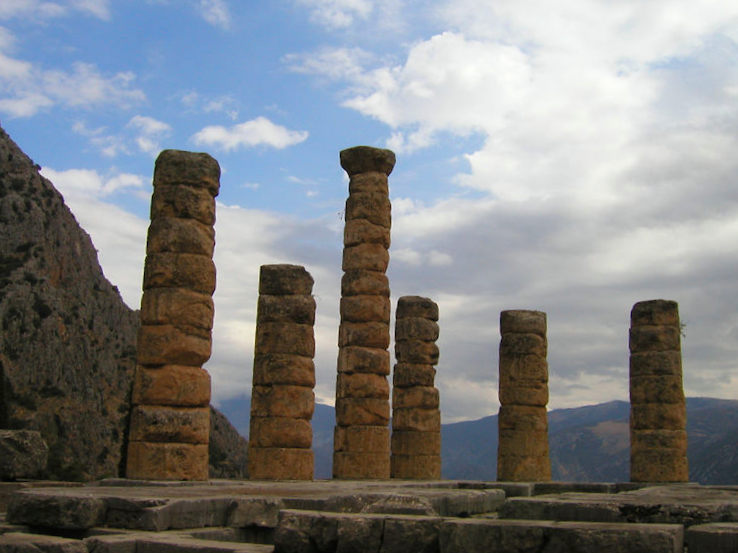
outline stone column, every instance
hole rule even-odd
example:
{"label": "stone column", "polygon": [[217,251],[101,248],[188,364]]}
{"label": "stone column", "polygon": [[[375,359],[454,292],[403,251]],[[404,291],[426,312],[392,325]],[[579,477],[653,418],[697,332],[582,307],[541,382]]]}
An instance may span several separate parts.
{"label": "stone column", "polygon": [[314,333],[315,301],[311,294],[314,281],[304,267],[293,265],[263,265],[260,272],[259,295],[258,303],[248,456],[249,475],[251,479],[280,480],[312,480],[314,470],[311,420],[314,409],[315,368],[313,360],[315,349]]}
{"label": "stone column", "polygon": [[501,341],[499,351],[499,398],[497,479],[501,481],[548,481],[552,478],[549,456],[547,414],[546,407],[548,400],[547,327],[546,314],[538,311],[520,310],[501,311],[500,320]]}
{"label": "stone column", "polygon": [[688,482],[686,408],[682,382],[682,370],[680,338],[680,323],[677,302],[664,300],[650,300],[636,303],[631,312],[630,345],[630,433],[631,445],[630,474],[632,482]]}
{"label": "stone column", "polygon": [[438,306],[428,298],[405,295],[398,300],[396,315],[395,336],[395,355],[397,362],[393,372],[391,458],[391,474],[392,478],[436,480],[441,478],[441,427],[438,390],[434,387],[435,367],[438,361],[439,351],[435,342],[439,336],[438,315]]}
{"label": "stone column", "polygon": [[201,367],[211,355],[211,334],[214,312],[212,297],[216,282],[216,272],[212,257],[214,249],[215,198],[219,190],[220,167],[210,155],[165,149],[155,163],[150,227],[148,233],[137,357],[138,361],[134,385],[126,474],[133,479],[207,480],[208,470],[210,377]]}
{"label": "stone column", "polygon": [[392,151],[360,146],[340,152],[341,165],[350,177],[345,213],[342,291],[340,310],[339,347],[336,393],[336,423],[334,438],[333,477],[347,479],[390,478],[389,418],[390,414],[388,375],[390,370],[389,353],[390,292],[388,280],[385,274],[389,261],[391,214],[387,178],[394,166],[395,157]]}

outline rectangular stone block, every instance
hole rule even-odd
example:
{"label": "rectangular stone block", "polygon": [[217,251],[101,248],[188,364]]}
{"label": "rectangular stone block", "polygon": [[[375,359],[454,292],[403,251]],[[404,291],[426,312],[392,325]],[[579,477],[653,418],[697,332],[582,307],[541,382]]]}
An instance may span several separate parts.
{"label": "rectangular stone block", "polygon": [[289,354],[269,353],[255,354],[253,369],[253,384],[259,386],[268,386],[279,384],[302,386],[313,388],[315,384],[315,371],[314,360],[310,357]]}
{"label": "rectangular stone block", "polygon": [[533,406],[545,407],[549,399],[549,392],[547,382],[517,382],[513,384],[509,382],[504,382],[500,379],[498,396],[501,405],[510,405]]}
{"label": "rectangular stone block", "polygon": [[686,408],[684,402],[669,404],[659,403],[631,404],[630,415],[630,423],[631,429],[644,430],[682,430],[686,428]]}
{"label": "rectangular stone block", "polygon": [[384,453],[389,451],[390,435],[390,429],[386,426],[335,426],[334,431],[334,451],[338,451],[358,453]]}
{"label": "rectangular stone block", "polygon": [[341,282],[341,295],[344,297],[358,295],[379,295],[389,297],[390,293],[388,278],[384,272],[376,271],[352,270],[344,273]]}
{"label": "rectangular stone block", "polygon": [[373,224],[388,228],[391,228],[391,204],[389,198],[383,193],[362,192],[349,195],[346,201],[344,217],[346,221],[350,221],[358,219],[364,219]]}
{"label": "rectangular stone block", "polygon": [[206,225],[213,225],[215,221],[215,198],[206,190],[180,186],[160,184],[154,187],[151,204],[150,216],[151,220],[164,217],[192,218]]}
{"label": "rectangular stone block", "polygon": [[391,437],[391,450],[393,454],[402,455],[440,455],[441,451],[441,436],[440,432],[426,432],[401,430],[393,429]]}
{"label": "rectangular stone block", "polygon": [[359,346],[369,348],[388,349],[390,340],[389,325],[381,322],[371,322],[361,323],[341,322],[339,329],[339,347],[352,346]]}
{"label": "rectangular stone block", "polygon": [[359,453],[336,451],[333,455],[333,477],[339,479],[386,479],[390,478],[390,455],[389,448],[386,452],[380,453],[369,453],[363,452]]}
{"label": "rectangular stone block", "polygon": [[389,400],[389,384],[386,377],[383,375],[368,373],[338,373],[337,377],[336,392],[336,397],[347,398],[378,398],[386,401]]}
{"label": "rectangular stone block", "polygon": [[156,159],[153,180],[155,188],[162,185],[180,185],[180,187],[190,187],[205,190],[212,196],[217,196],[219,189],[220,168],[217,161],[207,153],[200,153],[178,150],[168,149],[161,152]]}
{"label": "rectangular stone block", "polygon": [[390,415],[390,410],[389,401],[385,399],[373,398],[344,398],[338,397],[336,400],[336,424],[342,426],[388,426]]}
{"label": "rectangular stone block", "polygon": [[682,376],[682,357],[680,351],[663,351],[661,352],[641,352],[635,353],[631,352],[630,357],[630,377],[653,376],[661,375]]}
{"label": "rectangular stone block", "polygon": [[137,351],[138,363],[142,365],[184,365],[200,367],[208,360],[211,354],[211,339],[187,334],[172,325],[142,325],[138,330]]}
{"label": "rectangular stone block", "polygon": [[631,327],[629,334],[629,346],[631,352],[662,351],[681,351],[679,327],[671,326],[638,326],[636,327]]}
{"label": "rectangular stone block", "polygon": [[349,195],[360,193],[374,193],[386,196],[389,196],[388,179],[385,173],[377,171],[371,171],[369,172],[364,172],[352,175],[349,181]]}
{"label": "rectangular stone block", "polygon": [[678,450],[685,454],[687,450],[687,434],[686,430],[633,430],[631,433],[631,450],[635,450],[659,448],[666,448],[674,450]]}
{"label": "rectangular stone block", "polygon": [[437,365],[439,357],[439,347],[433,342],[424,342],[416,340],[408,340],[404,341],[399,341],[395,343],[395,357],[399,363],[422,364]]}
{"label": "rectangular stone block", "polygon": [[547,431],[543,430],[523,430],[507,429],[503,428],[498,430],[498,450],[506,455],[525,456],[548,456],[549,452],[548,437]]}
{"label": "rectangular stone block", "polygon": [[209,407],[172,407],[153,405],[139,405],[132,408],[131,417],[129,439],[136,442],[157,442],[203,444],[207,444],[209,440],[210,420],[210,414]]}
{"label": "rectangular stone block", "polygon": [[659,403],[681,403],[685,401],[682,383],[682,379],[680,375],[659,375],[657,376],[639,376],[630,378],[630,400],[632,404]]}
{"label": "rectangular stone block", "polygon": [[508,333],[529,333],[536,334],[545,338],[547,329],[547,317],[545,312],[530,310],[505,310],[500,313],[500,331],[502,336]]}
{"label": "rectangular stone block", "polygon": [[349,247],[358,245],[364,243],[376,243],[382,245],[383,248],[389,249],[391,240],[389,228],[374,224],[364,219],[356,219],[345,222],[344,231],[344,246]]}
{"label": "rectangular stone block", "polygon": [[513,358],[522,355],[534,355],[539,357],[545,359],[547,354],[547,342],[546,338],[536,334],[530,333],[507,333],[502,335],[499,348],[500,359],[509,357]]}
{"label": "rectangular stone block", "polygon": [[432,321],[438,321],[439,315],[438,305],[429,298],[417,296],[403,296],[398,299],[396,319],[417,318],[428,319]]}
{"label": "rectangular stone block", "polygon": [[143,287],[145,291],[154,288],[184,288],[205,294],[213,295],[216,285],[216,270],[213,261],[209,256],[193,254],[164,252],[147,254],[145,261]]}
{"label": "rectangular stone block", "polygon": [[548,429],[546,408],[542,406],[502,405],[499,410],[498,417],[498,429],[505,429],[539,431],[543,431],[547,432]]}
{"label": "rectangular stone block", "polygon": [[382,244],[372,243],[365,243],[354,246],[344,247],[342,266],[343,271],[362,270],[385,272],[389,264],[389,252]]}
{"label": "rectangular stone block", "polygon": [[338,373],[370,373],[382,375],[388,375],[390,372],[390,358],[389,353],[386,349],[380,348],[373,348],[357,346],[349,346],[340,348],[338,356],[337,369]]}
{"label": "rectangular stone block", "polygon": [[514,386],[519,384],[525,385],[533,383],[548,383],[548,364],[545,356],[534,354],[504,355],[501,352],[499,367],[500,388],[510,385]]}
{"label": "rectangular stone block", "polygon": [[284,385],[275,385],[271,386],[252,386],[251,417],[285,417],[310,420],[314,410],[314,393],[312,388],[300,386]]}
{"label": "rectangular stone block", "polygon": [[549,481],[551,478],[551,471],[549,455],[535,457],[523,455],[507,455],[502,453],[498,453],[497,466],[497,481],[503,481],[526,482]]}
{"label": "rectangular stone block", "polygon": [[413,317],[409,317],[396,320],[395,329],[395,338],[397,341],[408,340],[419,340],[429,342],[433,342],[437,340],[439,336],[439,327],[438,323],[427,318]]}
{"label": "rectangular stone block", "polygon": [[669,300],[649,300],[636,303],[631,310],[631,326],[654,325],[669,325],[679,327],[680,322],[677,302]]}
{"label": "rectangular stone block", "polygon": [[393,375],[393,386],[398,387],[427,386],[433,386],[436,373],[435,369],[432,365],[428,364],[397,363],[394,368]]}
{"label": "rectangular stone block", "polygon": [[679,447],[677,448],[645,448],[631,449],[630,481],[635,482],[689,482],[688,467],[688,461],[685,448]]}
{"label": "rectangular stone block", "polygon": [[139,365],[136,369],[132,400],[135,405],[165,405],[185,407],[205,407],[209,405],[211,396],[211,380],[207,370],[197,367],[170,365],[154,368],[148,368]]}
{"label": "rectangular stone block", "polygon": [[284,448],[310,448],[312,444],[312,426],[309,420],[286,417],[252,417],[250,421],[249,446],[267,448],[271,447]]}
{"label": "rectangular stone block", "polygon": [[314,284],[314,280],[307,270],[303,266],[286,264],[270,264],[260,266],[259,295],[310,295]]}
{"label": "rectangular stone block", "polygon": [[314,329],[312,325],[295,323],[273,322],[264,322],[256,325],[255,355],[276,353],[291,354],[313,358],[315,351]]}
{"label": "rectangular stone block", "polygon": [[190,327],[211,331],[213,325],[214,307],[212,296],[208,294],[204,294],[183,288],[153,288],[146,291],[142,296],[141,311],[141,323],[148,325],[159,325],[170,324],[187,332]]}
{"label": "rectangular stone block", "polygon": [[215,234],[213,226],[204,224],[194,219],[189,219],[174,217],[157,217],[151,220],[148,231],[146,253],[148,254],[165,252],[197,254],[213,258],[215,243]]}
{"label": "rectangular stone block", "polygon": [[735,553],[738,549],[738,522],[726,522],[722,523],[715,523],[694,525],[689,527],[686,532],[686,541],[689,553]]}
{"label": "rectangular stone block", "polygon": [[356,295],[341,298],[340,303],[341,322],[381,322],[389,325],[390,319],[390,312],[391,306],[389,297],[377,295]]}
{"label": "rectangular stone block", "polygon": [[249,447],[248,454],[248,461],[249,479],[254,480],[313,480],[314,464],[313,453],[311,449],[291,448],[269,448]]}
{"label": "rectangular stone block", "polygon": [[314,297],[307,295],[287,295],[283,296],[267,295],[259,295],[257,307],[257,325],[267,322],[296,323],[313,326],[315,318],[316,303]]}
{"label": "rectangular stone block", "polygon": [[421,386],[414,386],[416,387],[404,388],[394,387],[392,393],[392,405],[394,409],[401,408],[439,409],[439,393],[437,389],[433,387]]}
{"label": "rectangular stone block", "polygon": [[393,418],[392,423],[393,431],[400,430],[426,432],[440,432],[441,417],[438,409],[400,408],[395,408],[393,411]]}
{"label": "rectangular stone block", "polygon": [[130,479],[157,480],[208,480],[208,444],[170,443],[142,442],[129,441],[128,451],[126,477]]}
{"label": "rectangular stone block", "polygon": [[436,455],[400,455],[393,452],[391,458],[391,477],[401,479],[439,480],[441,477],[441,459],[440,454]]}

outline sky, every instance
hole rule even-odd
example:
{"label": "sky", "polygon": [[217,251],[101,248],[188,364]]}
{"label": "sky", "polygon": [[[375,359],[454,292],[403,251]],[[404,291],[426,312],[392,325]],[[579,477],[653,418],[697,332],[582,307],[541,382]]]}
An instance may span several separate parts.
{"label": "sky", "polygon": [[218,272],[211,372],[214,403],[250,392],[259,266],[271,263],[303,264],[316,280],[316,398],[325,404],[334,402],[344,205],[349,182],[339,163],[339,150],[361,144],[393,149],[398,160],[389,180],[393,214],[390,278],[393,306],[401,295],[428,296],[440,305],[440,356],[436,380],[444,423],[496,414],[500,310],[537,309],[548,314],[549,409],[628,399],[628,332],[630,308],[638,301],[660,298],[678,301],[685,334],[682,341],[685,394],[738,399],[738,3],[726,1],[470,0],[276,0],[268,2],[225,0],[1,0],[0,5],[0,124],[53,182],[95,244],[103,270],[131,308],[139,308],[154,159],[165,148],[209,152],[223,170],[217,208],[215,260]]}

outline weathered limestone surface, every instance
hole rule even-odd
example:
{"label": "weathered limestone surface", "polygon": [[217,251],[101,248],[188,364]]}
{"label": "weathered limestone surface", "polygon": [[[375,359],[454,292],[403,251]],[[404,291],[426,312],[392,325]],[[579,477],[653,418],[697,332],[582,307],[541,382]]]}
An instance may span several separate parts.
{"label": "weathered limestone surface", "polygon": [[439,335],[438,316],[438,306],[428,298],[413,296],[404,296],[398,299],[395,329],[395,356],[398,363],[394,366],[392,401],[391,474],[392,478],[433,480],[441,477],[441,456],[439,394],[434,385],[435,365],[438,361],[438,348],[435,343]]}
{"label": "weathered limestone surface", "polygon": [[678,303],[666,300],[652,300],[636,303],[631,312],[630,345],[630,396],[631,404],[630,427],[630,468],[631,482],[688,482],[686,418],[686,406],[682,383],[682,371]]}
{"label": "weathered limestone surface", "polygon": [[20,430],[0,430],[0,480],[13,480],[21,478],[33,478],[38,476],[46,467],[49,449],[38,431]]}
{"label": "weathered limestone surface", "polygon": [[390,312],[389,285],[385,274],[389,261],[391,213],[387,178],[396,163],[392,151],[362,146],[340,152],[341,165],[349,176],[349,196],[346,202],[341,294],[336,400],[336,422],[334,442],[333,477],[346,479],[390,478],[389,410],[389,388],[386,377],[389,373]]}
{"label": "weathered limestone surface", "polygon": [[220,167],[210,155],[165,149],[157,158],[154,173],[154,183],[144,276],[141,321],[138,337],[138,364],[134,387],[126,475],[133,479],[204,480],[208,477],[209,408],[210,392],[209,374],[200,367],[209,359],[211,351],[211,332],[214,313],[212,297],[215,288],[216,272],[212,258],[214,247],[215,198],[219,190]]}
{"label": "weathered limestone surface", "polygon": [[315,379],[313,359],[315,346],[313,329],[316,303],[312,295],[313,279],[303,266],[292,265],[263,265],[260,272],[260,278],[250,424],[250,436],[248,460],[250,479],[272,479],[309,480],[313,477],[314,467],[311,420],[314,408],[314,387]]}
{"label": "weathered limestone surface", "polygon": [[499,393],[500,407],[498,419],[498,443],[497,478],[501,481],[547,481],[551,479],[551,469],[548,442],[548,428],[546,407],[548,400],[548,366],[547,361],[546,314],[538,311],[520,310],[501,311],[500,320],[501,340],[499,350]]}

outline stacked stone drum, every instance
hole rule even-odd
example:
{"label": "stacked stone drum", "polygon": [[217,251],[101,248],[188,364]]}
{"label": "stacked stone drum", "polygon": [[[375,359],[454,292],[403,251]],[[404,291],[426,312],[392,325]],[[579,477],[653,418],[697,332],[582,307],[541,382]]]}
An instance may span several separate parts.
{"label": "stacked stone drum", "polygon": [[217,162],[207,154],[168,150],[159,155],[155,165],[150,227],[148,233],[141,310],[141,326],[138,336],[138,363],[134,385],[126,474],[129,479],[206,480],[208,475],[210,377],[201,367],[211,355],[211,335],[214,313],[212,297],[216,282],[216,270],[212,259],[214,247],[215,197],[218,193],[220,170]]}
{"label": "stacked stone drum", "polygon": [[680,323],[677,302],[664,300],[653,300],[636,303],[631,312],[630,345],[630,392],[631,410],[630,423],[631,451],[630,475],[633,482],[688,482],[686,419],[686,408],[682,382],[682,365],[680,339]]}
{"label": "stacked stone drum", "polygon": [[499,351],[499,393],[500,407],[498,421],[498,444],[497,477],[499,481],[550,481],[551,475],[548,441],[548,431],[546,406],[548,401],[547,329],[546,314],[538,311],[520,310],[501,311],[500,321],[501,341]]}
{"label": "stacked stone drum", "polygon": [[386,271],[389,261],[391,214],[387,178],[394,166],[395,157],[392,151],[362,146],[340,152],[340,163],[349,176],[349,196],[346,202],[340,312],[339,345],[336,393],[336,424],[334,438],[333,477],[346,479],[390,478],[389,419],[390,414],[388,374],[390,369],[389,352],[390,292]]}
{"label": "stacked stone drum", "polygon": [[393,372],[391,458],[391,474],[393,478],[434,480],[441,477],[441,447],[439,393],[434,386],[435,368],[440,354],[436,343],[439,333],[437,304],[427,298],[411,296],[403,296],[398,301],[396,313],[395,338],[395,355],[397,362]]}
{"label": "stacked stone drum", "polygon": [[312,295],[313,279],[303,266],[287,265],[263,265],[260,272],[250,426],[248,453],[249,478],[275,480],[280,479],[311,480],[314,472],[311,419],[314,409],[315,368],[313,359],[315,348],[314,333],[315,301]]}

